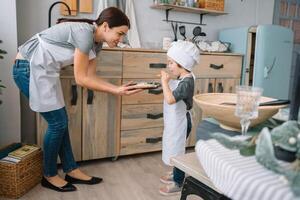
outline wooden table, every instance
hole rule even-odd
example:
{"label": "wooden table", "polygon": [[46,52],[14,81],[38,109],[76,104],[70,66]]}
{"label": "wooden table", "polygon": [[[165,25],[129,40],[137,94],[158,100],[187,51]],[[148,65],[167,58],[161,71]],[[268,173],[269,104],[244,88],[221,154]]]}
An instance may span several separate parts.
{"label": "wooden table", "polygon": [[212,200],[216,200],[218,199],[223,200],[230,199],[225,196],[215,187],[206,174],[198,160],[195,152],[191,153],[189,153],[184,155],[175,157],[171,159],[171,163],[176,167],[184,172],[189,175],[185,180],[182,191],[181,198],[180,200],[186,200],[187,196],[191,194],[197,195],[198,196],[206,200],[207,199]]}

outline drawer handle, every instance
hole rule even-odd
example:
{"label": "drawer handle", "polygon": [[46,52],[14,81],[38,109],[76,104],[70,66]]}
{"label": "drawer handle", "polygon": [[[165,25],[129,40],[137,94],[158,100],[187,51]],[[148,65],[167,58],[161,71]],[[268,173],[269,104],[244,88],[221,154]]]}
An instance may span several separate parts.
{"label": "drawer handle", "polygon": [[77,86],[76,85],[72,85],[71,88],[72,97],[71,100],[71,105],[76,105],[77,103],[78,94],[77,93]]}
{"label": "drawer handle", "polygon": [[218,83],[217,92],[219,93],[223,93],[224,89],[221,82]]}
{"label": "drawer handle", "polygon": [[157,143],[161,141],[162,141],[162,137],[154,137],[152,138],[146,138],[146,143]]}
{"label": "drawer handle", "polygon": [[166,68],[167,65],[164,63],[150,63],[149,66],[149,68]]}
{"label": "drawer handle", "polygon": [[163,117],[163,113],[158,113],[160,114],[147,114],[147,118],[150,119],[158,119]]}
{"label": "drawer handle", "polygon": [[161,89],[149,89],[148,92],[149,94],[153,94],[157,95],[162,93],[164,91]]}
{"label": "drawer handle", "polygon": [[212,83],[209,83],[208,88],[208,93],[213,93],[213,87]]}
{"label": "drawer handle", "polygon": [[219,65],[214,64],[210,64],[210,68],[212,68],[218,70],[224,67],[224,65],[223,64]]}
{"label": "drawer handle", "polygon": [[94,92],[92,90],[88,90],[87,104],[93,104],[93,102]]}

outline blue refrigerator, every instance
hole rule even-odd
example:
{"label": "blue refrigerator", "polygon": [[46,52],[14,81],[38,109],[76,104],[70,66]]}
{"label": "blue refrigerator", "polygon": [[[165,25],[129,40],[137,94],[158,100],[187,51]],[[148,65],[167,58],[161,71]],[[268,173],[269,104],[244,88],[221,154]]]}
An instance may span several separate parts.
{"label": "blue refrigerator", "polygon": [[263,88],[264,90],[263,95],[279,99],[289,99],[289,89],[292,63],[293,41],[293,30],[281,26],[273,25],[261,25],[253,27],[244,27],[225,29],[220,31],[219,36],[219,40],[225,42],[229,42],[231,52],[244,54],[241,83],[243,85],[251,85]]}

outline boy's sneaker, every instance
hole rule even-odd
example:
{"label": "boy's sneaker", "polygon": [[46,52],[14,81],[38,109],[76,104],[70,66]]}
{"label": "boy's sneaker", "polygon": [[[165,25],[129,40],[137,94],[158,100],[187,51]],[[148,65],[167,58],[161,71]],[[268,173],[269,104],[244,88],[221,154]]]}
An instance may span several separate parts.
{"label": "boy's sneaker", "polygon": [[174,182],[173,177],[173,173],[171,172],[169,172],[165,175],[160,177],[160,181],[165,184],[170,184]]}
{"label": "boy's sneaker", "polygon": [[166,185],[159,190],[160,194],[164,195],[165,196],[177,195],[181,193],[182,187],[179,187],[174,181],[172,184]]}

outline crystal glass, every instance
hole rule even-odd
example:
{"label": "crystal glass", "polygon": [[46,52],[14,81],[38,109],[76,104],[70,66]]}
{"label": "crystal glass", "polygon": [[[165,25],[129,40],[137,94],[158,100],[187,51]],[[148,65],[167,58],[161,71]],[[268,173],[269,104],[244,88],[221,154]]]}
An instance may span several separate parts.
{"label": "crystal glass", "polygon": [[251,122],[250,123],[250,119],[254,119],[258,117],[258,111],[259,101],[262,94],[263,90],[262,88],[247,86],[236,86],[237,101],[236,105],[235,114],[237,117],[241,118],[240,122],[241,126],[241,131],[242,135],[245,135]]}

